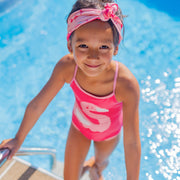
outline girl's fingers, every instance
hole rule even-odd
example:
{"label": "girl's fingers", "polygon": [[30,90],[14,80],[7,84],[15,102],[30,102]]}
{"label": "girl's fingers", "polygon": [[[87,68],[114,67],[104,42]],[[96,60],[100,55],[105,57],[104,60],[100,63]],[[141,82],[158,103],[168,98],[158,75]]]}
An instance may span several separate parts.
{"label": "girl's fingers", "polygon": [[10,160],[11,160],[14,155],[15,155],[15,151],[11,150],[9,155],[7,159]]}
{"label": "girl's fingers", "polygon": [[8,157],[8,160],[11,160],[18,150],[18,148],[12,148],[10,151],[10,153]]}
{"label": "girl's fingers", "polygon": [[10,151],[9,156],[8,154],[8,159],[11,160],[12,158],[18,150],[19,149],[21,145],[16,138],[12,139],[8,139],[3,141],[2,142],[0,145],[0,149],[8,148]]}
{"label": "girl's fingers", "polygon": [[18,149],[18,147],[14,140],[12,139],[6,139],[8,140],[3,140],[1,144],[0,145],[0,149],[8,148],[10,151],[9,156],[8,154],[8,159],[11,160],[13,156],[14,156]]}

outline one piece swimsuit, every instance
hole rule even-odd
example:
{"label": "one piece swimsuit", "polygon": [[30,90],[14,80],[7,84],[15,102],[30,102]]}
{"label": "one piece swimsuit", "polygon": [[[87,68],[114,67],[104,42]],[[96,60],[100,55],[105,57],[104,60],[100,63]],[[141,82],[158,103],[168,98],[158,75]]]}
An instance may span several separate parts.
{"label": "one piece swimsuit", "polygon": [[70,84],[75,96],[75,102],[72,117],[72,124],[87,138],[91,140],[98,141],[102,141],[110,139],[118,135],[120,132],[123,122],[123,103],[116,100],[115,93],[116,84],[118,72],[118,64],[116,61],[116,68],[113,87],[113,92],[109,95],[101,97],[91,94],[82,89],[78,83],[75,78],[77,72],[78,66],[75,67],[75,70],[73,78]]}

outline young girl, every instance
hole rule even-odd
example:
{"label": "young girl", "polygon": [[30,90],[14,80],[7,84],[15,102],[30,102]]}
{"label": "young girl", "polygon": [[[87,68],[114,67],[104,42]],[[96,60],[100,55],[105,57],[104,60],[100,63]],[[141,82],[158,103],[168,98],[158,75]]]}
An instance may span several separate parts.
{"label": "young girl", "polygon": [[[102,172],[107,166],[109,157],[119,142],[119,135],[123,124],[123,132],[126,168],[128,180],[136,180],[139,178],[141,147],[139,133],[139,119],[138,115],[139,97],[139,87],[137,81],[128,68],[119,62],[112,60],[112,57],[118,53],[118,46],[122,38],[121,33],[123,22],[123,16],[117,4],[110,0],[77,0],[72,9],[68,18],[68,30],[67,39],[68,49],[70,53],[62,58],[56,65],[50,79],[40,92],[27,106],[23,120],[15,138],[2,141],[0,148],[9,148],[11,152],[8,159],[11,159],[21,146],[25,138],[40,116],[65,83],[69,83],[74,93],[76,99],[72,115],[72,123],[70,128],[65,151],[64,176],[64,180],[78,180],[85,171],[89,170],[91,180],[98,180],[103,179]],[[84,163],[87,154],[92,140],[94,141],[95,154],[94,158]]]}

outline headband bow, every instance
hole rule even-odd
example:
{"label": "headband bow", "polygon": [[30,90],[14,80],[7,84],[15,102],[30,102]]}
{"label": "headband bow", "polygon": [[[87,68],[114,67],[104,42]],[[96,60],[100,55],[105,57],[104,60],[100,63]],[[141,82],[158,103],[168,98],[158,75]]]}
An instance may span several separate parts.
{"label": "headband bow", "polygon": [[114,17],[116,12],[117,12],[118,8],[118,5],[114,3],[108,3],[104,6],[104,10],[102,10],[102,13],[100,15],[100,19],[103,21],[108,21],[109,19]]}
{"label": "headband bow", "polygon": [[121,30],[123,26],[123,25],[119,17],[114,14],[118,11],[118,5],[115,3],[107,3],[104,7],[104,9],[103,10],[99,9],[86,8],[76,11],[69,16],[68,21],[68,29],[67,40],[69,40],[70,35],[71,37],[72,32],[79,28],[81,26],[85,24],[94,20],[99,19],[103,21],[108,21],[110,18],[111,20],[115,26],[119,34],[119,44],[122,38],[121,35]]}

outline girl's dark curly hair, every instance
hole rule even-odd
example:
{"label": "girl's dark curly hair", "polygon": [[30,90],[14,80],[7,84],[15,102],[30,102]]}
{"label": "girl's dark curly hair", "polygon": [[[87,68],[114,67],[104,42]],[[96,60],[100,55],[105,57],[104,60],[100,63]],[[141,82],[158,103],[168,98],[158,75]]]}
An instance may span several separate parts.
{"label": "girl's dark curly hair", "polygon": [[[73,6],[71,11],[68,16],[67,21],[68,21],[69,16],[76,11],[81,10],[79,9],[89,8],[100,9],[104,9],[104,5],[107,3],[114,3],[114,1],[112,0],[77,0]],[[112,29],[113,33],[113,41],[116,48],[118,46],[119,38],[119,34],[116,28],[112,22],[111,20],[106,21],[109,23]],[[120,8],[118,8],[118,12],[117,10],[116,14],[120,19],[123,25],[123,37],[124,35],[124,28],[123,19],[125,16],[124,17]],[[70,37],[70,39],[72,38],[73,32]]]}

